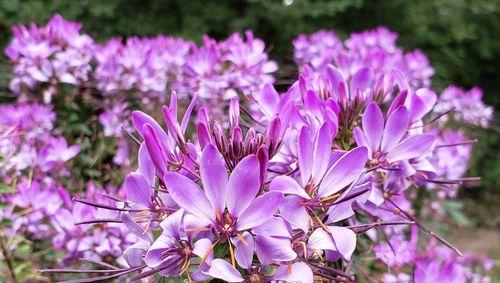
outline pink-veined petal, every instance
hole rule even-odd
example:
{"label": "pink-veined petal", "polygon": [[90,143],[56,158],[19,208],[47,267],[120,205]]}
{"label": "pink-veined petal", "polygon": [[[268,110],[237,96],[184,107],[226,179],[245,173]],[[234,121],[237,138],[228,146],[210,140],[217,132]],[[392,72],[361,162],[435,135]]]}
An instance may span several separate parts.
{"label": "pink-veined petal", "polygon": [[435,140],[435,136],[431,134],[424,134],[420,135],[416,135],[408,137],[399,144],[388,153],[387,158],[392,162],[408,159],[414,158],[422,155],[427,152],[429,152],[432,148]]}
{"label": "pink-veined petal", "polygon": [[383,132],[384,128],[384,119],[383,114],[378,105],[372,102],[367,107],[362,117],[362,125],[365,136],[370,146],[372,152],[378,151],[382,137]]}
{"label": "pink-veined petal", "polygon": [[256,155],[251,155],[246,157],[241,161],[238,164],[232,172],[229,178],[228,187],[226,194],[226,205],[230,214],[233,216],[237,217],[248,207],[259,191],[260,185],[260,165]]}
{"label": "pink-veined petal", "polygon": [[245,280],[241,275],[239,271],[235,268],[228,262],[222,259],[218,258],[211,261],[210,268],[204,273],[214,278],[218,278],[227,282],[241,282]]}
{"label": "pink-veined petal", "polygon": [[194,215],[208,223],[215,222],[215,213],[214,209],[205,195],[198,185],[188,178],[177,173],[169,172],[164,175],[164,181],[171,197],[180,207],[185,209],[188,212]]}
{"label": "pink-veined petal", "polygon": [[272,191],[258,197],[252,201],[248,208],[243,211],[237,219],[237,226],[238,230],[247,230],[262,224],[273,216],[274,213],[278,208],[280,204],[283,200],[283,195],[279,192],[274,192]]}
{"label": "pink-veined petal", "polygon": [[382,152],[388,152],[397,145],[408,129],[409,119],[409,113],[405,106],[400,106],[393,112],[389,116],[386,123],[382,139],[381,148]]}
{"label": "pink-veined petal", "polygon": [[210,144],[205,147],[202,153],[200,161],[200,174],[204,189],[206,195],[213,207],[217,209],[221,215],[224,211],[228,179],[226,167],[222,157],[214,145]]}
{"label": "pink-veined petal", "polygon": [[362,172],[367,161],[367,147],[358,147],[353,149],[345,154],[334,163],[321,183],[318,192],[318,197],[326,197],[336,193],[357,179]]}

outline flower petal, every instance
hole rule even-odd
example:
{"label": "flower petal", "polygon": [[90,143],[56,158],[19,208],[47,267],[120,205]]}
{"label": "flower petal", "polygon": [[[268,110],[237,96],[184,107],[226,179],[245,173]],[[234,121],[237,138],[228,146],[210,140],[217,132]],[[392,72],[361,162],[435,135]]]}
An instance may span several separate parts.
{"label": "flower petal", "polygon": [[293,251],[290,240],[287,238],[278,238],[267,236],[255,236],[256,253],[262,265],[267,265],[272,262],[276,261],[280,262],[285,261],[289,261],[294,260],[298,255]]}
{"label": "flower petal", "polygon": [[370,68],[364,67],[356,71],[356,73],[352,76],[351,81],[351,86],[352,88],[351,93],[356,93],[356,90],[364,91],[369,85],[372,82],[373,78],[373,72]]}
{"label": "flower petal", "polygon": [[309,237],[307,245],[308,248],[316,250],[336,250],[336,247],[334,242],[331,236],[328,232],[324,231],[323,228],[317,228]]}
{"label": "flower petal", "polygon": [[383,132],[384,128],[384,118],[382,112],[377,104],[371,102],[367,107],[362,117],[362,125],[365,136],[370,146],[372,152],[378,151],[382,137]]}
{"label": "flower petal", "polygon": [[162,176],[168,171],[167,166],[166,148],[162,146],[156,131],[154,129],[150,124],[144,124],[143,129],[143,136],[150,156],[158,174]]}
{"label": "flower petal", "polygon": [[202,153],[200,161],[200,173],[205,193],[214,208],[216,208],[221,214],[224,212],[228,179],[226,166],[220,154],[214,145],[210,144],[205,147]]}
{"label": "flower petal", "polygon": [[237,217],[248,207],[259,191],[260,185],[259,179],[260,177],[260,167],[258,159],[255,155],[249,155],[240,161],[229,177],[226,202],[226,205],[230,214]]}
{"label": "flower petal", "polygon": [[302,198],[295,196],[289,196],[284,199],[279,208],[280,210],[280,216],[284,218],[294,229],[297,228],[307,232],[309,228],[309,217],[306,208],[303,206],[299,205],[299,202],[304,200]]}
{"label": "flower petal", "polygon": [[164,181],[171,197],[180,207],[185,209],[188,212],[196,216],[207,223],[215,222],[215,211],[203,192],[198,185],[188,178],[177,173],[167,172],[164,177]]}
{"label": "flower petal", "polygon": [[341,253],[343,257],[347,260],[349,260],[356,247],[356,234],[350,229],[344,227],[334,226],[327,226],[331,233],[331,235],[335,244],[337,251]]}
{"label": "flower petal", "polygon": [[300,171],[301,179],[303,185],[306,185],[311,177],[313,165],[313,144],[311,140],[311,135],[307,126],[303,126],[301,130],[300,134],[298,138],[298,163]]}
{"label": "flower petal", "polygon": [[205,274],[209,275],[209,276],[223,280],[227,282],[241,282],[245,280],[241,275],[239,271],[235,268],[228,262],[222,259],[218,258],[212,261],[208,270]]}
{"label": "flower petal", "polygon": [[257,226],[262,224],[272,217],[274,213],[277,209],[283,200],[283,195],[279,192],[269,192],[256,198],[252,202],[245,211],[243,211],[237,219],[237,227],[239,231],[250,229]]}
{"label": "flower petal", "polygon": [[140,206],[147,209],[153,207],[152,202],[152,193],[147,180],[141,173],[132,172],[126,176],[124,183],[124,187],[126,191],[127,199]]}
{"label": "flower petal", "polygon": [[397,145],[403,136],[406,132],[408,128],[409,120],[409,113],[405,106],[400,106],[390,114],[387,120],[382,138],[381,149],[382,152],[388,152]]}
{"label": "flower petal", "polygon": [[326,197],[336,193],[357,179],[363,171],[367,160],[367,147],[358,147],[348,152],[336,161],[327,173],[320,185],[318,192],[318,197]]}
{"label": "flower petal", "polygon": [[242,241],[237,237],[232,238],[232,241],[235,246],[235,257],[237,262],[239,266],[246,269],[250,267],[252,263],[255,248],[255,244],[252,235],[248,232],[243,232],[242,236],[245,242]]}
{"label": "flower petal", "polygon": [[435,136],[431,134],[423,134],[421,135],[415,135],[405,139],[392,150],[388,153],[387,158],[392,162],[408,159],[414,158],[420,156],[425,153],[431,150],[434,144]]}
{"label": "flower petal", "polygon": [[303,262],[297,262],[292,264],[290,268],[286,265],[281,265],[273,276],[272,279],[274,283],[275,281],[279,282],[291,282],[308,283],[312,283],[314,278],[313,273],[309,266]]}
{"label": "flower petal", "polygon": [[291,238],[289,227],[289,226],[283,218],[279,217],[273,217],[264,223],[252,229],[252,233],[256,235],[261,235],[286,238]]}
{"label": "flower petal", "polygon": [[280,175],[272,180],[269,186],[269,190],[271,191],[275,191],[280,192],[284,194],[290,194],[299,196],[302,198],[306,199],[310,199],[310,197],[302,187],[292,178],[288,176],[282,175]]}
{"label": "flower petal", "polygon": [[[212,251],[211,249],[212,245],[212,241],[207,238],[204,238],[197,240],[194,244],[192,253],[194,254],[201,258],[206,258],[206,263],[210,264],[214,257],[213,249]],[[210,252],[208,256],[206,256],[206,255],[209,250]]]}
{"label": "flower petal", "polygon": [[324,123],[319,130],[319,131],[314,148],[314,154],[313,159],[314,164],[312,170],[312,175],[315,180],[321,180],[326,172],[329,162],[331,154],[332,140],[333,140],[329,124],[328,123]]}
{"label": "flower petal", "polygon": [[144,257],[145,262],[148,266],[153,268],[158,266],[162,264],[167,258],[163,254],[167,251],[176,249],[175,245],[171,238],[164,236],[160,235],[151,246],[146,254],[145,259]]}

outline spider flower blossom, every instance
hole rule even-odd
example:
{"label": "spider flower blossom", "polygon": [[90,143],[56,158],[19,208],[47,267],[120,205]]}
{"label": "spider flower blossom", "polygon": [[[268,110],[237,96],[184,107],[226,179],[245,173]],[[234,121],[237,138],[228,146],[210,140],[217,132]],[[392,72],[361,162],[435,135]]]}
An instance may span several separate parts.
{"label": "spider flower blossom", "polygon": [[403,72],[411,85],[417,87],[426,87],[430,85],[430,77],[434,74],[434,70],[430,65],[426,56],[417,50],[405,54],[396,44],[397,34],[383,27],[374,29],[352,34],[345,42],[340,41],[332,32],[324,31],[319,31],[311,35],[300,35],[294,42],[294,58],[297,64],[302,67],[309,66],[314,70],[321,73],[325,72],[328,65],[332,64],[345,71],[346,75],[350,77],[359,69],[363,67],[368,67],[372,69],[375,74],[389,73],[392,69],[397,68]]}
{"label": "spider flower blossom", "polygon": [[445,122],[451,118],[459,122],[487,128],[493,118],[493,107],[485,105],[482,99],[483,94],[481,89],[477,88],[473,88],[467,91],[455,86],[448,86],[442,93],[436,106],[435,112],[444,111],[451,109],[454,109],[450,115],[443,116],[441,119],[442,122]]}
{"label": "spider flower blossom", "polygon": [[[94,45],[93,39],[88,35],[79,33],[83,25],[68,21],[56,14],[51,19],[46,26],[38,27],[33,23],[28,27],[22,25],[13,28],[14,39],[5,50],[5,54],[13,61],[14,65],[13,77],[10,83],[10,89],[17,93],[24,91],[25,87],[32,90],[39,84],[44,83],[54,86],[58,83],[65,83],[75,85],[80,85],[88,81],[91,70],[90,63],[93,57]],[[48,88],[47,97],[50,102],[50,96],[54,95],[55,90]]]}

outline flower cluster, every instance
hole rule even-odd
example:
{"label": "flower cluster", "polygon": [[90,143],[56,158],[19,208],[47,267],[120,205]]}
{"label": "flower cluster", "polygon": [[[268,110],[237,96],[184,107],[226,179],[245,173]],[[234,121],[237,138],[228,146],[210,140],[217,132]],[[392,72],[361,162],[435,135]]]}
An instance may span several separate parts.
{"label": "flower cluster", "polygon": [[[54,134],[54,124],[56,116],[51,107],[37,104],[21,104],[12,105],[7,104],[0,106],[0,111],[3,115],[0,119],[0,165],[2,182],[12,189],[2,193],[0,197],[7,205],[1,209],[0,219],[11,223],[2,231],[10,237],[22,236],[28,239],[42,240],[53,237],[53,247],[58,250],[67,251],[67,255],[61,262],[66,265],[82,257],[112,262],[121,257],[123,251],[134,238],[121,227],[106,228],[111,224],[106,224],[100,229],[94,229],[93,234],[85,234],[86,229],[74,226],[78,221],[93,220],[102,215],[102,211],[96,210],[91,207],[72,203],[68,190],[62,186],[63,179],[68,178],[70,173],[66,163],[75,157],[79,152],[79,147],[75,145],[69,146],[64,137]],[[110,190],[88,188],[87,197],[91,196],[102,201],[103,197],[99,193],[116,193]]]}
{"label": "flower cluster", "polygon": [[67,21],[59,15],[54,15],[46,26],[38,27],[33,23],[28,27],[21,25],[13,28],[14,39],[5,50],[5,54],[14,62],[13,77],[10,84],[10,89],[17,93],[22,92],[24,87],[32,90],[39,84],[51,85],[44,92],[45,99],[49,101],[55,91],[53,87],[59,83],[63,83],[75,85],[80,85],[89,80],[91,69],[90,63],[93,57],[94,45],[93,39],[88,35],[79,33],[83,25]]}
{"label": "flower cluster", "polygon": [[332,64],[343,70],[346,76],[352,75],[358,70],[363,67],[370,67],[375,74],[380,74],[389,72],[396,68],[403,72],[410,85],[417,87],[428,87],[430,84],[430,79],[434,73],[434,69],[429,64],[427,57],[418,50],[405,53],[402,49],[397,46],[396,42],[398,35],[384,27],[380,27],[372,30],[367,30],[360,33],[354,33],[343,43],[332,31],[319,31],[311,35],[301,35],[293,41],[294,49],[294,59],[300,67],[308,66],[318,72],[325,72],[328,65]]}
{"label": "flower cluster", "polygon": [[452,118],[458,122],[487,128],[493,118],[493,108],[484,104],[482,100],[483,93],[481,89],[477,88],[473,88],[468,91],[455,86],[448,86],[443,92],[440,97],[440,101],[436,106],[436,111],[444,111],[452,109],[453,111],[448,115],[442,117],[440,121],[445,122]]}
{"label": "flower cluster", "polygon": [[[122,167],[125,178],[120,190],[113,185],[98,190],[89,182],[86,193],[76,193],[72,200],[59,182],[60,177],[68,177],[65,163],[77,154],[79,148],[67,145],[65,138],[53,135],[55,115],[48,106],[21,104],[3,107],[0,119],[0,136],[1,174],[7,184],[19,178],[17,192],[2,196],[10,205],[0,215],[20,222],[13,227],[42,238],[52,235],[54,248],[66,250],[63,265],[83,257],[101,267],[98,272],[71,269],[66,272],[100,274],[84,281],[111,279],[126,275],[137,281],[153,276],[200,281],[218,279],[230,282],[315,282],[321,280],[353,282],[365,264],[358,257],[367,253],[394,273],[380,272],[378,282],[488,281],[481,273],[491,268],[490,262],[470,255],[463,257],[460,251],[415,216],[432,213],[432,206],[416,212],[417,187],[427,188],[432,202],[455,196],[458,186],[478,180],[473,177],[464,177],[473,142],[461,128],[463,122],[485,126],[492,116],[491,109],[482,103],[480,91],[465,92],[451,86],[439,97],[430,87],[430,77],[435,73],[424,54],[418,51],[406,53],[396,45],[397,34],[383,28],[353,34],[344,43],[328,30],[300,36],[293,42],[300,74],[287,90],[280,94],[273,86],[276,63],[268,58],[264,42],[247,32],[244,37],[234,34],[222,42],[205,36],[201,45],[170,37],[113,39],[102,45],[94,45],[89,37],[78,34],[81,26],[55,16],[46,27],[19,28],[6,52],[15,64],[13,84],[18,80],[33,88],[38,82],[49,82],[53,87],[68,80],[52,74],[50,80],[38,80],[41,70],[53,65],[59,52],[71,50],[66,38],[89,43],[82,52],[89,52],[96,69],[88,68],[85,78],[71,73],[79,68],[68,69],[76,80],[72,84],[89,83],[84,87],[95,87],[99,118],[105,136],[119,137],[119,146],[113,160],[117,164],[134,166],[128,150],[138,148],[136,170],[130,173]],[[51,48],[45,59],[27,60],[32,41]],[[169,104],[161,107],[162,122],[153,119],[158,103],[165,104],[168,96]],[[447,116],[459,124],[450,129]],[[145,111],[129,111],[138,106]],[[60,270],[41,270],[45,272],[65,272]],[[37,201],[42,196],[48,204]],[[25,66],[33,63],[40,69]]]}
{"label": "flower cluster", "polygon": [[[132,279],[146,278],[155,274],[170,278],[182,277],[197,281],[215,278],[231,282],[293,281],[313,282],[314,278],[352,281],[355,277],[350,273],[359,236],[366,232],[375,245],[375,254],[389,266],[398,266],[401,278],[408,276],[411,265],[420,261],[439,266],[441,258],[428,256],[416,248],[418,239],[408,239],[409,226],[413,225],[448,247],[452,253],[461,253],[444,239],[432,232],[412,214],[412,185],[439,184],[455,184],[456,180],[439,179],[445,175],[431,165],[436,151],[462,145],[441,144],[427,118],[437,100],[437,94],[426,88],[414,90],[402,77],[377,84],[385,74],[375,77],[372,72],[360,68],[349,82],[340,70],[330,65],[321,81],[329,88],[319,88],[304,75],[285,93],[280,95],[271,85],[266,85],[261,92],[252,96],[258,117],[244,111],[247,120],[240,116],[240,101],[235,97],[230,100],[228,117],[223,121],[212,118],[210,110],[201,105],[197,113],[196,134],[191,136],[186,132],[196,99],[192,100],[179,123],[176,93],[172,94],[172,103],[162,108],[166,131],[151,117],[137,110],[132,115],[133,126],[139,135],[139,169],[127,176],[124,185],[127,195],[126,201],[116,203],[116,207],[122,209],[121,220],[139,239],[123,253],[130,268],[120,273],[109,269],[109,278],[139,271]],[[423,264],[419,275],[425,282],[429,277]],[[464,261],[457,257],[453,263],[463,270]],[[255,122],[250,128],[243,127],[248,119]],[[442,278],[454,278],[455,272],[450,272]],[[220,126],[228,123],[227,130]]]}

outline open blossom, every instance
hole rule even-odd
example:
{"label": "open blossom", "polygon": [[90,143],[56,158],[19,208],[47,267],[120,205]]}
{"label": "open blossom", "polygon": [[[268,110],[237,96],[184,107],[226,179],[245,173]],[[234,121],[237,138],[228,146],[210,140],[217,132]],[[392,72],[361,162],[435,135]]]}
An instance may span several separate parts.
{"label": "open blossom", "polygon": [[[28,27],[22,25],[13,28],[14,39],[5,50],[5,54],[14,62],[14,66],[13,77],[10,84],[10,89],[17,93],[22,92],[24,87],[31,89],[35,88],[39,83],[66,83],[74,85],[79,85],[89,80],[89,75],[91,71],[90,63],[93,57],[94,44],[93,40],[90,36],[80,33],[82,26],[81,24],[67,21],[60,16],[56,14],[51,19],[46,26],[38,27],[33,23]],[[50,96],[55,93],[49,93]]]}
{"label": "open blossom", "polygon": [[456,86],[448,86],[443,92],[440,97],[435,109],[436,112],[445,111],[453,109],[450,115],[441,117],[441,121],[445,122],[451,118],[457,121],[486,128],[490,123],[493,118],[493,108],[484,104],[482,100],[483,93],[481,89],[477,88],[473,88],[467,91]]}
{"label": "open blossom", "polygon": [[340,41],[333,32],[325,31],[319,31],[311,35],[300,35],[294,42],[294,58],[297,64],[302,67],[308,65],[317,72],[324,73],[328,64],[332,64],[344,71],[347,76],[354,74],[357,70],[363,67],[368,67],[372,69],[375,74],[380,74],[387,73],[396,68],[403,72],[411,85],[417,87],[430,86],[430,77],[434,74],[434,70],[429,64],[427,57],[417,50],[405,54],[396,44],[398,35],[384,27],[379,27],[374,29],[368,30],[358,33],[354,33],[344,42]]}
{"label": "open blossom", "polygon": [[[468,139],[461,133],[448,129],[437,135],[436,143],[438,144],[429,160],[435,170],[435,172],[441,179],[454,180],[460,179],[467,171],[472,149],[472,144],[468,143]],[[439,196],[456,196],[458,185],[449,185],[447,190],[439,190]],[[434,189],[439,188],[439,184],[428,184],[429,188]]]}

